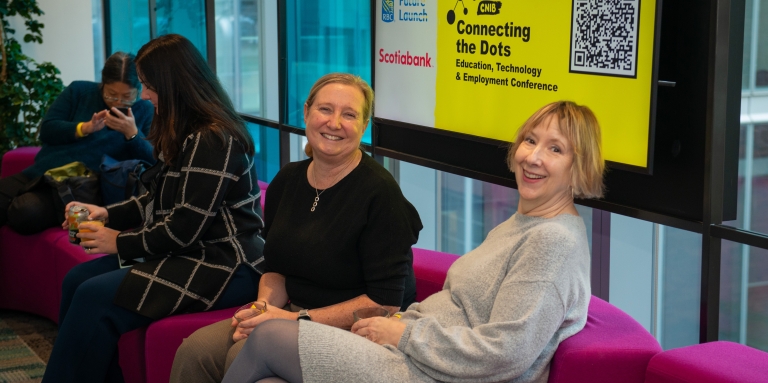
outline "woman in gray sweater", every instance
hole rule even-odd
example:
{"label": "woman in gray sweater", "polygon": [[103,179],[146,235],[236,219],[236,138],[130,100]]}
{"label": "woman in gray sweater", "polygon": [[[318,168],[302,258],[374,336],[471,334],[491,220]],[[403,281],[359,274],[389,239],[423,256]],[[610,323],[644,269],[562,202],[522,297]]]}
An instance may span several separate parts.
{"label": "woman in gray sweater", "polygon": [[370,318],[356,322],[350,332],[311,322],[276,320],[266,321],[255,329],[259,334],[248,341],[225,375],[224,382],[436,382],[547,382],[551,358],[559,343],[582,329],[586,322],[590,296],[589,273],[590,259],[585,227],[574,206],[573,197],[593,198],[602,196],[604,163],[601,156],[599,127],[595,116],[587,107],[568,102],[556,102],[545,106],[530,117],[520,129],[508,157],[509,168],[515,173],[520,199],[517,213],[491,231],[480,246],[457,260],[449,270],[443,290],[391,318]]}

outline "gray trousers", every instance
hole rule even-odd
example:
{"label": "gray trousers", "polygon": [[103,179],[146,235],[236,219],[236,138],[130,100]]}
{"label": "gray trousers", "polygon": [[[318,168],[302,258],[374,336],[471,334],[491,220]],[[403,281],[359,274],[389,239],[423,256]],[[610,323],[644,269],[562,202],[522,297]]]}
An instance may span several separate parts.
{"label": "gray trousers", "polygon": [[181,344],[175,355],[169,382],[174,383],[220,383],[226,371],[240,351],[245,343],[245,339],[235,343],[232,338],[235,328],[230,326],[233,319],[229,318],[197,330]]}
{"label": "gray trousers", "polygon": [[[174,359],[169,383],[220,383],[234,360],[240,352],[248,338],[235,342],[232,338],[235,328],[231,326],[232,318],[228,318],[197,330],[189,337],[184,339],[177,351]],[[294,312],[300,311],[301,307],[289,304],[282,309]]]}

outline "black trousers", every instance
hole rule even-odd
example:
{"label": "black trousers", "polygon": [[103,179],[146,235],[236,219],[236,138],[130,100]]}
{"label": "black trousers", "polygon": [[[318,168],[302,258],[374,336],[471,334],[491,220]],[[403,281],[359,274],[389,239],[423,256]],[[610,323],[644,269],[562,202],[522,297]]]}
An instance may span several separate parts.
{"label": "black trousers", "polygon": [[19,173],[12,176],[0,179],[0,226],[7,224],[17,232],[26,235],[38,233],[48,228],[60,225],[64,220],[63,204],[51,188],[44,185],[28,192],[24,192],[31,180]]}
{"label": "black trousers", "polygon": [[[45,383],[66,382],[88,383],[123,382],[122,371],[119,366],[118,341],[121,335],[129,331],[149,325],[154,320],[116,305],[113,300],[125,276],[132,268],[119,268],[117,256],[113,254],[105,256],[77,265],[68,272],[63,281],[59,321],[59,331],[43,379]],[[260,276],[248,266],[242,264],[235,273],[211,310],[240,306],[254,299],[257,295]]]}

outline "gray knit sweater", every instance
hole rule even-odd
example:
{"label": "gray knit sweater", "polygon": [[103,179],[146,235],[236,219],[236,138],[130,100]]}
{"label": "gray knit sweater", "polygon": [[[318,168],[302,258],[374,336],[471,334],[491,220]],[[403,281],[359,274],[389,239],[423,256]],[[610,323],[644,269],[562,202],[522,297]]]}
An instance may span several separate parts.
{"label": "gray knit sweater", "polygon": [[515,214],[510,219],[493,229],[481,245],[455,262],[449,270],[443,290],[410,307],[401,317],[407,326],[397,348],[377,345],[358,336],[348,336],[340,330],[327,335],[327,329],[313,323],[300,323],[299,346],[304,382],[343,381],[372,381],[523,382],[547,382],[550,361],[559,343],[584,328],[590,296],[589,271],[590,259],[585,228],[581,217],[565,214],[548,219]]}

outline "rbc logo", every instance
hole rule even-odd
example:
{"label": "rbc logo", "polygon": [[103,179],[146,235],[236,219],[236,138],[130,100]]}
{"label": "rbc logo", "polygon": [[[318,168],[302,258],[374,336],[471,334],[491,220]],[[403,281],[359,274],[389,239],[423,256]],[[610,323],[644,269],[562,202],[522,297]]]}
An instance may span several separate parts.
{"label": "rbc logo", "polygon": [[394,0],[382,0],[382,21],[389,23],[394,21]]}

